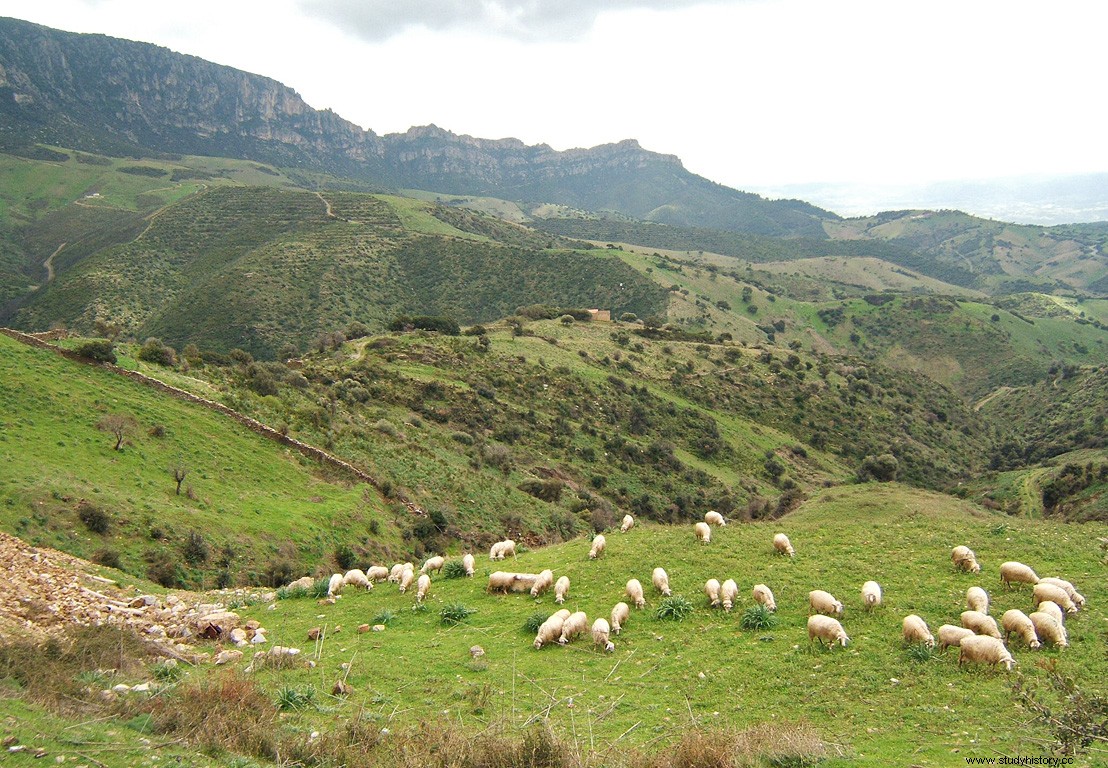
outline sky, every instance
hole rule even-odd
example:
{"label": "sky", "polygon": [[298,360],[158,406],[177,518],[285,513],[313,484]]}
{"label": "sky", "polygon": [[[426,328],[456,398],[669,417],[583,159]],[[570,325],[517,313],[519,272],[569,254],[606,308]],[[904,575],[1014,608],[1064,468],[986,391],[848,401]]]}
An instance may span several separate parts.
{"label": "sky", "polygon": [[1108,26],[1108,5],[1099,0],[926,0],[323,0],[39,0],[0,0],[0,14],[70,31],[93,32],[152,43],[275,79],[297,90],[313,108],[326,108],[380,135],[432,123],[459,134],[548,144],[558,150],[636,139],[648,150],[679,156],[688,170],[735,188],[766,193],[797,188],[903,189],[946,181],[1108,172],[1108,145],[1099,113],[1103,87],[1103,32]]}

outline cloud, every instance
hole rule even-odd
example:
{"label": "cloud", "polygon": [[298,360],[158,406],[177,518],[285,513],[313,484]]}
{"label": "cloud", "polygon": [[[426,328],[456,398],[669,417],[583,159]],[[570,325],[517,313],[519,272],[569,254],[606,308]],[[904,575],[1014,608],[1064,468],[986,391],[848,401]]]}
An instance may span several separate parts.
{"label": "cloud", "polygon": [[369,41],[382,41],[408,30],[421,28],[438,32],[460,30],[490,33],[523,41],[576,39],[587,33],[601,11],[628,9],[674,10],[678,8],[720,2],[720,0],[554,0],[296,0],[297,6],[307,15],[326,20]]}

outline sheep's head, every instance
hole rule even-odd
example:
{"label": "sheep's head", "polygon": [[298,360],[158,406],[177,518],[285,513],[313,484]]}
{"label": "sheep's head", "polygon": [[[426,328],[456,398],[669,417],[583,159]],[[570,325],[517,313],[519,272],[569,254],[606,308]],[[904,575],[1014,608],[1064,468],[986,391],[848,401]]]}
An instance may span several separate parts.
{"label": "sheep's head", "polygon": [[614,643],[610,642],[606,643],[604,651],[611,654],[614,650]]}
{"label": "sheep's head", "polygon": [[1037,649],[1041,647],[1041,643],[1036,639],[1032,639],[1028,644],[1029,649]]}
{"label": "sheep's head", "polygon": [[844,649],[849,643],[849,638],[845,632],[841,632],[837,635],[837,639],[841,645]]}

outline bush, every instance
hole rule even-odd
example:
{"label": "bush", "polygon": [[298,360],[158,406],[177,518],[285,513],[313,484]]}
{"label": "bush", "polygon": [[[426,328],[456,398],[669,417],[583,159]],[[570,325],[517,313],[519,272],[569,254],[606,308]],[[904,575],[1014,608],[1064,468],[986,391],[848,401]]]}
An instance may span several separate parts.
{"label": "bush", "polygon": [[522,629],[522,633],[532,635],[536,634],[539,628],[551,615],[543,612],[538,612],[530,615],[524,623]]}
{"label": "bush", "polygon": [[743,613],[740,619],[740,627],[747,630],[764,630],[773,628],[777,622],[777,618],[775,614],[768,609],[765,605],[757,604],[746,609]]}
{"label": "bush", "polygon": [[881,482],[895,481],[898,470],[898,460],[891,454],[887,453],[876,456],[867,455],[859,467],[857,475],[859,482],[866,482],[872,479]]}
{"label": "bush", "polygon": [[440,316],[399,316],[389,324],[388,330],[396,332],[403,332],[415,330],[433,331],[447,335],[456,336],[460,334],[460,326],[454,319]]}
{"label": "bush", "polygon": [[208,560],[210,553],[209,547],[205,539],[200,533],[194,531],[189,533],[185,543],[182,549],[182,553],[185,561],[189,564],[195,567],[203,564]]}
{"label": "bush", "polygon": [[461,603],[453,603],[443,607],[440,612],[440,619],[443,624],[454,625],[463,622],[471,615],[477,611],[472,609]]}
{"label": "bush", "polygon": [[463,563],[460,559],[453,559],[446,562],[442,570],[443,577],[449,579],[464,578],[467,576],[465,567]]}
{"label": "bush", "polygon": [[98,339],[82,343],[73,350],[82,357],[91,360],[113,364],[117,363],[117,356],[116,356],[113,343],[107,339]]}
{"label": "bush", "polygon": [[525,481],[518,486],[518,489],[538,499],[551,503],[555,503],[560,500],[565,484],[560,480],[554,478],[543,480],[534,479]]}
{"label": "bush", "polygon": [[335,548],[334,555],[335,560],[339,568],[345,571],[354,568],[357,559],[357,555],[349,545],[344,543],[339,545]]}
{"label": "bush", "polygon": [[155,364],[165,366],[173,366],[176,362],[176,353],[173,348],[163,344],[160,339],[152,337],[146,340],[142,346],[137,356],[141,360]]}
{"label": "bush", "polygon": [[107,533],[110,527],[110,515],[105,511],[86,500],[82,500],[78,503],[77,512],[81,521],[90,532],[102,535]]}
{"label": "bush", "polygon": [[104,548],[97,551],[92,555],[91,560],[96,563],[103,566],[113,568],[118,570],[122,570],[122,565],[119,552],[113,548]]}
{"label": "bush", "polygon": [[665,620],[681,621],[688,617],[693,612],[694,608],[693,604],[685,597],[678,595],[673,595],[662,600],[655,612],[656,619]]}

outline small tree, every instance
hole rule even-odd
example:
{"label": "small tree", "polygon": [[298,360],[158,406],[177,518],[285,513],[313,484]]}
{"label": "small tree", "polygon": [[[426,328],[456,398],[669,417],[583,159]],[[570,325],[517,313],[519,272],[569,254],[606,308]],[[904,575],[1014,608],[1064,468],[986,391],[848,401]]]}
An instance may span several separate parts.
{"label": "small tree", "polygon": [[97,428],[103,431],[111,433],[116,439],[114,450],[121,450],[126,439],[137,431],[138,423],[134,417],[128,414],[107,414],[97,424]]}
{"label": "small tree", "polygon": [[188,468],[182,463],[178,462],[171,467],[171,471],[176,485],[175,494],[180,496],[182,484],[188,474]]}
{"label": "small tree", "polygon": [[76,347],[75,352],[82,357],[99,362],[103,362],[115,364],[117,360],[112,341],[105,339],[98,339],[83,343]]}
{"label": "small tree", "polygon": [[898,461],[894,455],[886,453],[877,456],[867,455],[863,460],[858,471],[858,482],[866,482],[872,479],[881,482],[888,482],[896,479],[899,466]]}

